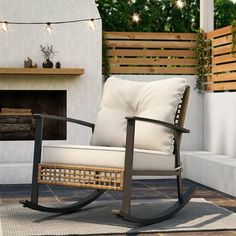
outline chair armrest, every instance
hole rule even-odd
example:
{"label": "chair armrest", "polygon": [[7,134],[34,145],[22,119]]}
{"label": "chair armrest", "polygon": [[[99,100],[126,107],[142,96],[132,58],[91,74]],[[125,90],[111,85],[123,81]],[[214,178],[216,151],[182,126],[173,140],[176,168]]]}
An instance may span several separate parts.
{"label": "chair armrest", "polygon": [[190,130],[186,129],[170,123],[158,120],[148,118],[140,117],[132,116],[134,117],[126,117],[127,120],[135,120],[152,123],[160,125],[170,129],[174,131],[178,131],[184,133],[190,133]]}
{"label": "chair armrest", "polygon": [[91,123],[85,121],[72,118],[65,117],[52,115],[44,114],[33,114],[33,116],[35,119],[40,118],[47,119],[51,119],[64,121],[78,124],[92,128],[93,131],[95,126],[93,123]]}

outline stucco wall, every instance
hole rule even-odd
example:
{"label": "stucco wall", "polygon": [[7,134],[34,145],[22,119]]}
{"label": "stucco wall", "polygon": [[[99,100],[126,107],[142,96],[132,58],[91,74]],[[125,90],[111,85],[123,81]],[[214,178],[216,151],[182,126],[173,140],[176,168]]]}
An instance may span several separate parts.
{"label": "stucco wall", "polygon": [[204,96],[204,148],[205,150],[219,154],[231,156],[236,158],[236,92],[226,92],[224,93],[206,93]]}
{"label": "stucco wall", "polygon": [[[25,58],[29,55],[40,67],[44,59],[41,54],[40,49],[40,45],[52,44],[57,52],[52,62],[60,61],[63,67],[77,67],[84,68],[85,74],[81,76],[22,76],[0,75],[0,90],[52,90],[54,89],[67,91],[67,116],[94,122],[99,107],[102,88],[101,50],[102,40],[101,41],[102,31],[101,20],[97,20],[94,32],[88,28],[88,22],[81,22],[69,24],[57,25],[52,25],[54,32],[50,35],[45,32],[45,25],[9,25],[9,29],[8,33],[0,32],[0,67],[23,67]],[[98,18],[100,17],[94,0],[19,0],[0,0],[0,20],[23,22],[45,22],[74,20],[88,18]],[[30,182],[31,176],[33,149],[33,141],[0,141],[0,183],[19,183]],[[68,140],[65,142],[82,144],[89,143],[91,134],[84,128],[76,127],[68,123]],[[61,143],[64,141],[60,141],[56,143]]]}

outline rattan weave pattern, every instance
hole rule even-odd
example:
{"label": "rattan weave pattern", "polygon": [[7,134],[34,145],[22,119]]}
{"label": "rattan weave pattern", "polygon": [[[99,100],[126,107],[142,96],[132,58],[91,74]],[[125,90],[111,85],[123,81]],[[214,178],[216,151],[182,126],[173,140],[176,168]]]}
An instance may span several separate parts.
{"label": "rattan weave pattern", "polygon": [[39,163],[38,180],[39,183],[47,184],[68,186],[89,188],[93,188],[109,190],[113,190],[122,191],[123,189],[123,185],[124,169],[116,168],[104,168],[89,166],[67,165]]}

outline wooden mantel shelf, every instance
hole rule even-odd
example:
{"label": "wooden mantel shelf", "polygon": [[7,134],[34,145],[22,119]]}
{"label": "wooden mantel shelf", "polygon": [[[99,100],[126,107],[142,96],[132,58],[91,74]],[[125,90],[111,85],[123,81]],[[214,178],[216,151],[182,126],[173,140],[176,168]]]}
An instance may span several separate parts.
{"label": "wooden mantel shelf", "polygon": [[84,74],[84,69],[82,68],[42,68],[0,68],[0,75],[80,75]]}

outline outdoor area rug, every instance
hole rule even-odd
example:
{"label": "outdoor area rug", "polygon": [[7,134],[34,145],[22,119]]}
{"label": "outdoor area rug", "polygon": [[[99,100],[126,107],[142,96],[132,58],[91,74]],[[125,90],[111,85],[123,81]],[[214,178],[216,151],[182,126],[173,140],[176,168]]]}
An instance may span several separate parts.
{"label": "outdoor area rug", "polygon": [[[236,229],[236,213],[215,205],[203,199],[192,199],[190,203],[181,211],[175,217],[164,222],[142,227],[138,227],[130,223],[125,222],[113,215],[111,209],[120,207],[120,201],[97,201],[91,204],[79,212],[65,215],[60,214],[46,213],[38,212],[24,207],[20,204],[1,204],[0,209],[0,236],[23,235],[94,235],[99,234],[103,235],[110,234],[134,233],[169,232],[197,231],[220,230],[232,230]],[[168,207],[170,202],[165,200],[144,200],[134,201],[133,209],[135,215],[149,216]]]}

